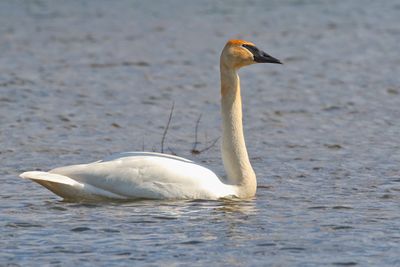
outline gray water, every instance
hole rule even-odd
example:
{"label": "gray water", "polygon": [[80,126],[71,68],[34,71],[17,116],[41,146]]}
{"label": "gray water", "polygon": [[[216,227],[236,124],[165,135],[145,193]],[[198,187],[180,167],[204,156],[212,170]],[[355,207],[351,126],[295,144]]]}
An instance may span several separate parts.
{"label": "gray water", "polygon": [[[350,266],[400,266],[400,1],[341,1],[70,1],[10,1],[0,1],[0,199],[0,266]],[[257,65],[241,70],[245,134],[252,163],[258,177],[259,186],[256,198],[246,201],[149,201],[89,204],[68,203],[36,184],[17,177],[24,170],[47,170],[58,166],[95,161],[115,152],[130,151],[160,151],[162,134],[173,102],[175,107],[164,150],[202,163],[223,175],[218,143],[199,155],[192,155],[196,122],[202,114],[198,129],[198,149],[204,149],[220,136],[218,54],[229,38],[241,38],[254,42],[260,48],[283,61],[284,65]]]}

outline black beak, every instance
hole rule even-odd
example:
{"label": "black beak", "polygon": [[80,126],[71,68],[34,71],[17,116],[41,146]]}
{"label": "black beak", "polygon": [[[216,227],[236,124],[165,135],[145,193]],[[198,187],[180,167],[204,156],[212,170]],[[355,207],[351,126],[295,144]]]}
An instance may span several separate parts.
{"label": "black beak", "polygon": [[283,63],[279,60],[269,55],[263,51],[259,50],[259,53],[254,55],[254,60],[258,63],[270,63],[281,64]]}
{"label": "black beak", "polygon": [[246,44],[242,46],[244,47],[250,51],[253,55],[254,57],[254,61],[258,63],[270,63],[281,64],[283,63],[279,60],[271,56],[265,52],[261,50],[260,51],[257,47],[250,45],[246,45]]}

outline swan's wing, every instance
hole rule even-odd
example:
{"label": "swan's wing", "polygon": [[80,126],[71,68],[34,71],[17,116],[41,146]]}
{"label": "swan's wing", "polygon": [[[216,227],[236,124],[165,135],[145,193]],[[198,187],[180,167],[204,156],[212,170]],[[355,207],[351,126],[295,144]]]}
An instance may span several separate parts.
{"label": "swan's wing", "polygon": [[75,165],[53,169],[49,172],[64,176],[84,185],[88,185],[128,199],[137,198],[166,199],[179,198],[195,198],[212,199],[235,194],[231,186],[224,185],[214,173],[205,167],[195,164],[188,160],[168,155],[160,154],[136,153],[138,154],[123,155],[119,157],[114,157],[101,161],[88,164]]}

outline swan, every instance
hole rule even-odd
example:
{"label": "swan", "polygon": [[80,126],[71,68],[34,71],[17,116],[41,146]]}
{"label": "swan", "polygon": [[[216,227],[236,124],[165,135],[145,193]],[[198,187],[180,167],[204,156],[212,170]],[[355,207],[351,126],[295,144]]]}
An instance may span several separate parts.
{"label": "swan", "polygon": [[220,178],[212,171],[187,159],[166,154],[147,152],[126,152],[113,155],[96,162],[55,168],[47,172],[39,171],[30,171],[22,173],[20,177],[31,180],[43,186],[68,201],[128,200],[141,199],[198,199],[213,200],[221,198],[236,198],[243,199],[255,196],[257,186],[256,175],[250,163],[245,143],[242,122],[242,108],[238,70],[242,67],[257,63],[273,63],[282,64],[279,60],[258,49],[253,43],[242,40],[229,40],[223,49],[220,58],[221,98],[222,128],[222,141],[221,150],[223,163],[227,178]]}

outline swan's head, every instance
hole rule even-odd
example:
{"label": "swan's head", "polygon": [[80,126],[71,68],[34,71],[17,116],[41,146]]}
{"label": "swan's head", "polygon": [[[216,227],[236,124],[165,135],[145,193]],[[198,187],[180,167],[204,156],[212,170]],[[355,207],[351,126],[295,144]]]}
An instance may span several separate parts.
{"label": "swan's head", "polygon": [[269,55],[263,51],[257,48],[253,43],[242,40],[229,40],[225,46],[222,52],[221,57],[221,64],[237,69],[245,66],[257,63],[270,63],[283,64],[279,60]]}

